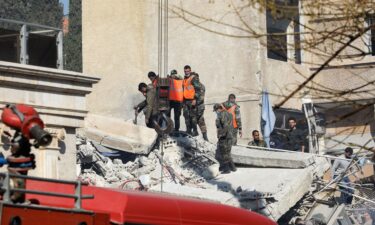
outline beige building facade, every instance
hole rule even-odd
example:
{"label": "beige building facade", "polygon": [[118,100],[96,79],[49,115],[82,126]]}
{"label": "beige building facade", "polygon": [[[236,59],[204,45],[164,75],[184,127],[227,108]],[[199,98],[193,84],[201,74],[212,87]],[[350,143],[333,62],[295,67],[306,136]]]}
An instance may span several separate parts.
{"label": "beige building facade", "polygon": [[[213,31],[208,31],[179,17],[181,10],[216,19],[223,17],[223,22],[243,27],[243,22],[235,15],[224,16],[228,10],[228,1],[193,1],[169,1],[169,35],[168,70],[175,69],[182,75],[184,65],[190,65],[194,71],[200,74],[200,78],[206,87],[206,109],[205,116],[210,140],[216,141],[215,115],[212,111],[212,104],[225,101],[230,93],[235,93],[241,108],[244,138],[250,138],[252,129],[259,129],[260,123],[260,96],[262,89],[267,89],[271,94],[271,102],[276,103],[281,99],[282,95],[298,85],[304,78],[294,71],[298,70],[304,74],[308,72],[307,68],[292,61],[286,62],[267,58],[266,37],[254,38],[246,32],[226,26],[215,24],[207,25]],[[144,98],[137,91],[138,82],[148,82],[147,75],[148,71],[157,71],[158,40],[157,36],[158,20],[158,1],[116,0],[104,1],[95,0],[83,2],[82,14],[83,32],[83,69],[85,73],[101,74],[101,82],[94,86],[93,92],[89,96],[88,102],[89,112],[117,117],[129,120],[133,118],[133,106]],[[260,13],[257,8],[247,7],[243,18],[248,25],[259,31],[266,31],[266,13]],[[284,107],[301,108],[301,101],[297,98],[292,98]],[[219,34],[221,31],[233,35]],[[243,1],[235,1],[238,5]]]}
{"label": "beige building facade", "polygon": [[[169,47],[168,70],[175,69],[182,75],[184,65],[189,64],[199,75],[206,88],[206,109],[205,116],[208,126],[210,140],[216,141],[214,124],[215,116],[211,109],[212,104],[225,101],[230,93],[235,93],[241,108],[244,138],[250,138],[252,129],[260,129],[260,98],[262,89],[271,92],[271,103],[277,104],[302,83],[338,50],[349,35],[344,36],[344,31],[327,37],[323,36],[338,27],[348,32],[347,25],[368,26],[370,21],[365,18],[360,22],[345,23],[348,18],[337,18],[330,7],[337,7],[335,0],[324,2],[298,1],[275,1],[277,6],[266,11],[261,4],[246,5],[249,1],[208,1],[196,0],[186,1],[170,0],[169,5],[169,28],[168,39]],[[148,71],[157,71],[158,36],[158,1],[116,0],[102,1],[94,0],[83,2],[83,68],[85,73],[100,74],[102,81],[94,87],[93,93],[89,97],[89,109],[92,113],[117,117],[130,121],[133,117],[132,107],[143,98],[137,91],[138,82],[148,82],[147,75]],[[364,63],[371,66],[373,58],[372,54],[355,56],[357,47],[367,53],[371,42],[371,29],[350,44],[356,47],[348,47],[332,60],[323,71],[285,103],[281,107],[301,109],[301,98],[312,99],[328,117],[327,121],[332,121],[332,117],[337,117],[334,110],[330,111],[325,107],[353,100],[373,99],[370,95],[364,96],[360,94],[352,95],[341,94],[341,90],[347,90],[371,81],[368,77],[374,71],[369,67],[363,67]],[[343,148],[343,145],[328,143],[332,137],[342,135],[338,131],[351,126],[358,130],[358,122],[352,122],[346,118],[340,118],[346,123],[328,123],[326,144],[332,148]],[[367,135],[355,139],[358,144],[365,142],[374,132],[368,122],[359,122]],[[277,17],[283,9],[288,9],[288,19]],[[350,113],[355,106],[345,107],[339,111]],[[329,12],[320,17],[314,16],[314,12]],[[359,11],[366,9],[367,5],[362,8],[357,7]],[[327,84],[323,91],[318,88]],[[329,97],[326,90],[332,91]],[[374,116],[366,117],[372,121]],[[288,2],[286,8],[283,2]],[[272,45],[277,47],[272,50]]]}
{"label": "beige building facade", "polygon": [[[76,129],[84,127],[84,119],[87,113],[86,95],[90,93],[93,84],[101,80],[97,77],[74,72],[29,65],[25,65],[0,61],[0,114],[6,104],[24,104],[34,107],[44,122],[47,131],[51,133],[53,139],[50,145],[32,150],[36,157],[36,166],[35,170],[31,170],[29,174],[42,177],[49,178],[75,180],[77,176],[76,163]],[[2,135],[0,142],[1,152],[6,156],[10,154],[10,139],[2,131],[14,132],[8,127],[0,123],[0,131]],[[6,169],[5,165],[2,170]]]}

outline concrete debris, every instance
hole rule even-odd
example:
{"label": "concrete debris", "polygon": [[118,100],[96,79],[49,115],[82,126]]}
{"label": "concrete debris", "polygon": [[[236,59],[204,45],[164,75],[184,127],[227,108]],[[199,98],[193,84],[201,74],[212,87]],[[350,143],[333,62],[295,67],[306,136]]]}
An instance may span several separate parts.
{"label": "concrete debris", "polygon": [[154,130],[143,126],[139,126],[132,124],[134,123],[124,121],[120,119],[112,118],[93,114],[89,114],[85,120],[85,136],[91,140],[95,141],[100,144],[107,147],[118,150],[132,153],[143,154],[147,154],[151,151],[152,147],[156,141],[157,135]]}
{"label": "concrete debris", "polygon": [[206,154],[215,157],[216,149],[216,144],[214,144],[210,142],[205,141],[203,138],[199,137],[194,137],[184,132],[178,132],[174,134],[173,135],[172,139],[176,140],[178,146],[185,148],[185,150],[192,152]]}
{"label": "concrete debris", "polygon": [[[115,187],[123,189],[136,190],[161,191],[176,195],[213,201],[262,213],[276,221],[298,202],[304,195],[310,191],[315,177],[321,177],[330,166],[327,160],[309,154],[272,152],[249,149],[237,146],[233,148],[233,157],[236,163],[258,167],[258,168],[239,168],[236,172],[224,175],[219,173],[219,162],[215,159],[216,145],[205,141],[200,137],[193,137],[183,132],[179,132],[168,138],[161,145],[165,147],[163,152],[158,149],[154,149],[147,154],[132,154],[124,156],[103,156],[109,151],[113,151],[112,155],[117,154],[115,150],[101,149],[101,145],[90,139],[90,135],[77,138],[77,154],[82,173],[80,179],[93,185],[107,187]],[[259,167],[272,167],[270,168],[259,168]]]}
{"label": "concrete debris", "polygon": [[305,168],[314,163],[315,161],[315,155],[309,154],[298,152],[292,152],[294,153],[286,152],[279,152],[263,150],[251,149],[251,147],[237,146],[232,146],[232,157],[234,162],[243,165],[250,166],[263,167],[286,168]]}
{"label": "concrete debris", "polygon": [[196,154],[192,153],[194,148],[189,147],[189,151],[182,147],[178,146],[178,141],[174,138],[167,139],[163,144],[165,148],[162,155],[159,149],[155,149],[147,155],[135,155],[134,161],[124,161],[118,158],[112,159],[103,155],[103,148],[100,144],[81,136],[77,136],[77,155],[83,171],[80,176],[80,179],[97,186],[110,187],[118,187],[126,189],[138,189],[140,185],[138,181],[141,177],[148,176],[148,181],[146,186],[154,186],[160,183],[162,178],[165,183],[183,184],[189,186],[199,186],[200,183],[204,183],[206,179],[211,179],[219,174],[219,164],[213,157],[202,154],[209,150],[214,151],[209,155],[214,155],[215,148],[211,146],[209,148],[203,149]]}

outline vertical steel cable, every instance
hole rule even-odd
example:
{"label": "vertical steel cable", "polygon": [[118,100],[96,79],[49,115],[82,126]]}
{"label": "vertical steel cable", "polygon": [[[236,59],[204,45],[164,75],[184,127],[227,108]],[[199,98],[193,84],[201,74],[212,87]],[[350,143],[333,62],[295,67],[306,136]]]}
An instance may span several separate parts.
{"label": "vertical steel cable", "polygon": [[162,0],[159,0],[158,5],[158,75],[161,75],[162,53]]}
{"label": "vertical steel cable", "polygon": [[164,74],[163,74],[165,77],[168,72],[168,0],[165,0],[164,4],[165,8],[164,13]]}

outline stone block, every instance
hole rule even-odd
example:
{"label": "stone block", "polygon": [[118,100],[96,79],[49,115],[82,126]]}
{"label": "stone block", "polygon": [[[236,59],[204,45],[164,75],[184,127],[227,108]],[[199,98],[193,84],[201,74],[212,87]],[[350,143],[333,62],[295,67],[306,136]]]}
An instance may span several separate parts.
{"label": "stone block", "polygon": [[311,154],[298,152],[281,152],[262,150],[258,150],[240,146],[232,146],[232,158],[235,163],[249,166],[262,167],[285,168],[305,168],[314,163],[315,161],[315,156]]}
{"label": "stone block", "polygon": [[114,135],[107,133],[97,129],[91,128],[87,128],[86,131],[86,137],[97,142],[106,147],[114,149],[131,153],[143,154],[147,154],[151,149],[151,147],[153,143],[149,145],[146,143],[147,144],[142,143],[137,140],[127,138],[126,136]]}
{"label": "stone block", "polygon": [[112,148],[118,150],[139,154],[148,154],[150,151],[156,140],[157,136],[156,132],[152,129],[142,126],[138,126],[120,119],[96,115],[91,115],[87,117],[85,121],[86,125],[85,133],[86,137],[97,142],[106,147]]}
{"label": "stone block", "polygon": [[[313,180],[313,167],[309,167],[304,169],[292,169],[270,168],[238,168],[237,172],[218,176],[214,181],[210,181],[211,183],[220,184],[226,184],[232,187],[232,193],[240,187],[244,190],[252,190],[253,193],[259,193],[259,196],[266,194],[265,198],[273,197],[274,201],[267,202],[266,208],[263,211],[267,212],[268,216],[276,221],[300,200],[309,190]],[[243,199],[239,193],[235,196],[241,200],[241,206],[254,211],[261,210],[257,204],[257,200],[252,200],[251,198]]]}

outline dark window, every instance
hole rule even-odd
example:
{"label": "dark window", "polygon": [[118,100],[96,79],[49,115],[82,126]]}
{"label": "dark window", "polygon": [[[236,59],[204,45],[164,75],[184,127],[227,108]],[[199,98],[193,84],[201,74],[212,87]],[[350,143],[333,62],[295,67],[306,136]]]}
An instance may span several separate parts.
{"label": "dark window", "polygon": [[[288,49],[295,52],[293,55],[289,54],[291,58],[293,58],[296,63],[301,63],[301,49],[300,42],[299,15],[298,0],[268,0],[268,2],[273,2],[269,4],[271,7],[267,9],[266,14],[267,38],[267,57],[273,59],[283,61],[288,61]],[[288,47],[288,28],[291,24],[294,28],[291,32],[294,32],[294,34],[289,34],[293,41]]]}
{"label": "dark window", "polygon": [[368,26],[371,26],[370,33],[369,49],[371,53],[371,55],[375,56],[375,15],[371,15],[369,16],[368,16],[367,20]]}
{"label": "dark window", "polygon": [[19,32],[10,30],[2,29],[0,27],[0,60],[2,61],[15,62],[19,62]]}
{"label": "dark window", "polygon": [[266,32],[268,33],[267,40],[267,54],[268,58],[284,61],[287,61],[287,36],[285,35],[286,31],[279,29],[275,28],[271,28]]}

